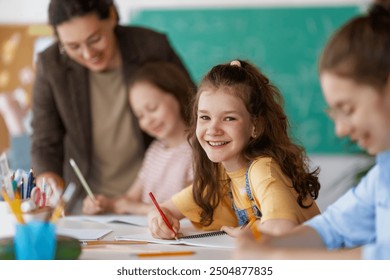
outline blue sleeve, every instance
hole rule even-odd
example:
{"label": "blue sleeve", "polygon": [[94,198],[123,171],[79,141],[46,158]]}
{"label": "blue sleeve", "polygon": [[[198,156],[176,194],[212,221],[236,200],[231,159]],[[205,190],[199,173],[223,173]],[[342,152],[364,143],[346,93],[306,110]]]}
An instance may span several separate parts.
{"label": "blue sleeve", "polygon": [[374,242],[375,238],[375,192],[374,192],[379,170],[375,166],[361,181],[358,186],[350,190],[329,207],[322,215],[318,215],[304,224],[315,229],[321,237],[326,247],[330,249],[349,247],[355,247]]}
{"label": "blue sleeve", "polygon": [[362,255],[363,259],[370,260],[390,260],[390,245],[385,246],[383,245],[374,244],[370,244],[363,247]]}

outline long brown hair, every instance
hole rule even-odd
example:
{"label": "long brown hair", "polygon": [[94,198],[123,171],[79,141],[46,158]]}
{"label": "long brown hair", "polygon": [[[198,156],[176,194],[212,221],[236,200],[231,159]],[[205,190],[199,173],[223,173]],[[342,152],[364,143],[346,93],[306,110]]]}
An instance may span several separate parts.
{"label": "long brown hair", "polygon": [[367,14],[354,18],[337,31],[328,42],[322,54],[319,64],[319,72],[330,72],[342,77],[349,78],[360,84],[369,84],[380,91],[386,84],[390,74],[390,5],[389,1],[377,1],[377,4],[373,5]]}
{"label": "long brown hair", "polygon": [[202,208],[201,222],[204,226],[212,223],[214,210],[220,201],[226,181],[220,181],[220,165],[210,161],[201,146],[195,134],[197,121],[198,101],[200,96],[205,89],[225,89],[242,100],[251,116],[256,122],[257,137],[251,139],[243,152],[246,159],[252,160],[260,156],[271,157],[277,162],[284,174],[290,178],[294,188],[298,194],[297,202],[303,208],[308,208],[313,204],[304,205],[304,201],[309,195],[315,200],[318,196],[320,185],[318,178],[319,167],[310,173],[307,158],[303,148],[293,143],[288,135],[288,121],[283,109],[283,99],[278,89],[269,82],[268,78],[261,73],[257,68],[248,62],[240,61],[241,67],[228,64],[217,65],[208,72],[201,82],[193,103],[189,139],[193,149],[194,165],[194,172],[193,195],[196,203]]}
{"label": "long brown hair", "polygon": [[168,94],[173,95],[180,105],[180,113],[186,125],[189,126],[189,112],[188,108],[195,91],[192,81],[189,77],[183,70],[173,63],[161,61],[157,61],[155,62],[149,62],[145,64],[138,70],[134,74],[131,78],[128,84],[129,92],[131,92],[131,87],[140,82],[145,82],[153,85]]}

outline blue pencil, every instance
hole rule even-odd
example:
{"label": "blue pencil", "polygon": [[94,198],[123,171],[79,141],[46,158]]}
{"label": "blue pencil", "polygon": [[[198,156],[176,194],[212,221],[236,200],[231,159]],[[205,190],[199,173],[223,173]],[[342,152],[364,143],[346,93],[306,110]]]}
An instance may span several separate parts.
{"label": "blue pencil", "polygon": [[28,175],[27,190],[27,198],[30,198],[32,189],[34,188],[34,175],[32,170],[31,168]]}

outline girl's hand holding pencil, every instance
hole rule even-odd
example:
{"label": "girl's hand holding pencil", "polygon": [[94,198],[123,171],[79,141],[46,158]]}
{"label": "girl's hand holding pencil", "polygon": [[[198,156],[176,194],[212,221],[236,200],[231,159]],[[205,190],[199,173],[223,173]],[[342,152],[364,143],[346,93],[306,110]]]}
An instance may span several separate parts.
{"label": "girl's hand holding pencil", "polygon": [[107,212],[112,212],[113,207],[114,199],[112,199],[100,194],[99,194],[95,196],[95,200],[88,196],[85,197],[83,201],[83,206],[82,210],[83,214],[90,215],[101,214]]}
{"label": "girl's hand holding pencil", "polygon": [[180,224],[178,220],[172,216],[167,212],[165,212],[165,214],[167,218],[173,229],[173,231],[168,227],[164,220],[156,210],[153,210],[150,214],[148,219],[149,227],[151,233],[154,238],[165,239],[174,239],[179,237],[180,235],[179,231],[180,227]]}
{"label": "girl's hand holding pencil", "polygon": [[156,210],[151,211],[148,216],[148,222],[151,233],[154,238],[165,239],[177,239],[179,236],[180,223],[178,219],[173,216],[167,209],[161,208],[157,202],[154,198],[153,194],[150,194],[151,197],[155,206]]}

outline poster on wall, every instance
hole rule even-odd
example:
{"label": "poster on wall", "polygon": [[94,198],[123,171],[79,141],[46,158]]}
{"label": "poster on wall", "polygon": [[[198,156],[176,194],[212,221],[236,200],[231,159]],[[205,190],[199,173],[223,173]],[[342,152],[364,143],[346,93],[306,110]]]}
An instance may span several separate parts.
{"label": "poster on wall", "polygon": [[47,47],[53,40],[50,27],[43,25],[0,25],[0,113],[4,119],[10,135],[10,140],[11,144],[9,154],[10,164],[22,168],[29,169],[29,134],[31,133],[30,124],[31,93],[34,80],[34,64],[37,53]]}

